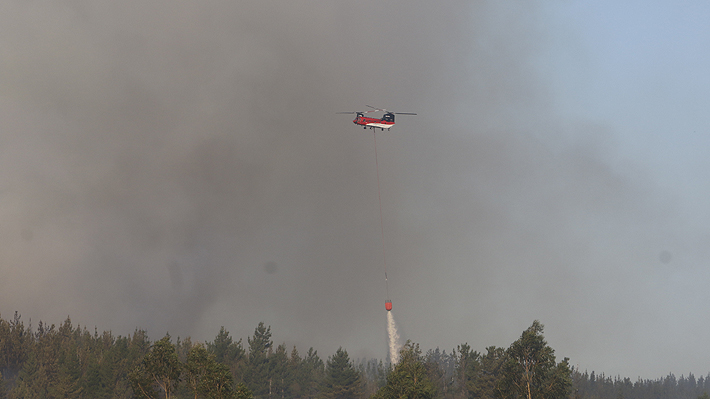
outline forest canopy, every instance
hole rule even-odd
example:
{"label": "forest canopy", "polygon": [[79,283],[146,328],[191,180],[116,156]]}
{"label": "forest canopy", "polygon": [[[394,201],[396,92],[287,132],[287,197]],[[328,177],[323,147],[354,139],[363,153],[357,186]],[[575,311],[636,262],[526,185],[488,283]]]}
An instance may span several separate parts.
{"label": "forest canopy", "polygon": [[345,399],[436,399],[497,398],[501,399],[624,398],[694,399],[708,397],[710,377],[683,376],[676,378],[673,374],[661,379],[632,381],[628,378],[611,377],[570,368],[568,358],[558,361],[543,335],[544,326],[536,320],[507,348],[489,346],[482,352],[474,351],[467,342],[448,352],[439,348],[422,351],[417,343],[408,341],[402,346],[398,362],[392,364],[376,359],[352,359],[344,347],[324,359],[312,347],[302,353],[296,347],[288,348],[284,344],[274,345],[270,326],[259,323],[251,337],[235,340],[223,326],[211,342],[193,342],[191,338],[174,338],[167,334],[152,342],[144,330],[137,329],[129,336],[115,336],[109,331],[89,331],[86,327],[74,326],[68,317],[59,327],[39,322],[36,327],[25,325],[19,313],[9,320],[0,319],[0,398],[132,398]]}

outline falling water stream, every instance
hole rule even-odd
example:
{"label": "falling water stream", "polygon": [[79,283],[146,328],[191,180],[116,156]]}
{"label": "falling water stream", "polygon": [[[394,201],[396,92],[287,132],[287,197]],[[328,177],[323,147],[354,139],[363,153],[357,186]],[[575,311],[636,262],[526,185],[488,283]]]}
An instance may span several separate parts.
{"label": "falling water stream", "polygon": [[389,355],[391,364],[394,365],[398,362],[399,358],[399,351],[401,346],[400,342],[400,338],[399,334],[397,330],[396,324],[391,311],[387,312],[387,329],[388,337]]}

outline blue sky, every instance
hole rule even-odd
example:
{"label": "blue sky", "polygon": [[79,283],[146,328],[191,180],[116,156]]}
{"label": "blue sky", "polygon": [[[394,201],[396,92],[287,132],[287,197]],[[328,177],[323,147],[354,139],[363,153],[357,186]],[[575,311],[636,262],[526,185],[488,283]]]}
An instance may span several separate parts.
{"label": "blue sky", "polygon": [[[549,46],[549,55],[537,59],[542,76],[552,93],[555,110],[563,120],[584,121],[597,125],[605,136],[606,161],[619,172],[647,186],[657,201],[654,208],[659,220],[650,220],[646,232],[668,248],[674,257],[665,270],[650,269],[645,277],[648,308],[654,309],[647,316],[656,318],[660,328],[654,331],[691,352],[693,331],[706,315],[709,263],[706,249],[710,216],[707,203],[710,198],[710,78],[710,27],[707,23],[710,13],[710,3],[702,1],[624,1],[562,1],[544,3],[543,19]],[[694,357],[690,352],[685,355],[689,370],[679,370],[682,361],[669,351],[666,358],[677,367],[668,366],[669,371],[703,373],[701,362],[693,368]],[[646,364],[644,377],[661,372],[662,366],[655,368]]]}
{"label": "blue sky", "polygon": [[706,131],[710,125],[708,89],[710,85],[710,54],[707,50],[710,43],[710,29],[707,23],[710,7],[707,2],[697,1],[663,2],[573,2],[546,2],[546,14],[551,26],[552,63],[547,65],[559,112],[563,115],[588,119],[609,126],[618,142],[620,156],[636,160],[653,169],[660,179],[659,183],[673,187],[679,183],[692,191],[707,175],[706,147],[710,142]]}

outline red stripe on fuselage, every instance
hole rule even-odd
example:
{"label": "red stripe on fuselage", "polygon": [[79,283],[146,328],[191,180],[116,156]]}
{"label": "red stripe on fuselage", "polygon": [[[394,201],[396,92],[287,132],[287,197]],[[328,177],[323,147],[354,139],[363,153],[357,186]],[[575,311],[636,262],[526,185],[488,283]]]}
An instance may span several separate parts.
{"label": "red stripe on fuselage", "polygon": [[353,123],[364,126],[373,123],[388,125],[394,125],[394,123],[392,122],[388,122],[381,119],[364,117],[360,117],[353,120]]}

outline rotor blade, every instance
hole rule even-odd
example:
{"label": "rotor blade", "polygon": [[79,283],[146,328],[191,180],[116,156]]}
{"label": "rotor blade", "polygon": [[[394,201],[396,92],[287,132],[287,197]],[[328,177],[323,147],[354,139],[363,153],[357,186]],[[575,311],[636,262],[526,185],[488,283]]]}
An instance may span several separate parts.
{"label": "rotor blade", "polygon": [[388,109],[380,108],[376,108],[372,106],[366,104],[366,106],[374,109],[371,111],[365,111],[368,112],[383,111],[383,112],[396,114],[407,115],[417,115],[416,113],[404,112],[393,112],[386,110]]}
{"label": "rotor blade", "polygon": [[366,111],[350,112],[336,112],[336,114],[363,114],[373,112],[382,111],[380,110],[370,110]]}
{"label": "rotor blade", "polygon": [[368,105],[366,105],[367,107],[372,108],[373,108],[373,110],[367,111],[365,112],[372,112],[383,111],[387,112],[387,110],[383,109],[376,108]]}

